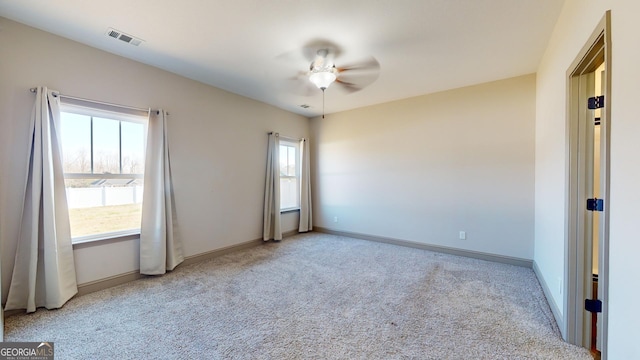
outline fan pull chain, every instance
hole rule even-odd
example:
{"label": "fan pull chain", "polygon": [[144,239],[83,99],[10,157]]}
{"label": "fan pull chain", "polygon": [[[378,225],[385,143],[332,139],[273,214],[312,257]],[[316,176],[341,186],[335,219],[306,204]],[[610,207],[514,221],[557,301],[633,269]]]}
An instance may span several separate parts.
{"label": "fan pull chain", "polygon": [[322,89],[323,105],[323,113],[322,117],[324,120],[325,116],[325,89]]}

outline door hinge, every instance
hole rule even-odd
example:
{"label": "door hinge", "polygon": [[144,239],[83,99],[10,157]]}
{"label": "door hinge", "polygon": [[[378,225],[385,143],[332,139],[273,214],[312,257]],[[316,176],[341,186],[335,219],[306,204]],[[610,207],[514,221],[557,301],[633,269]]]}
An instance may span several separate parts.
{"label": "door hinge", "polygon": [[605,105],[605,98],[603,94],[602,96],[598,96],[589,98],[588,101],[588,109],[592,110],[595,109],[603,108]]}
{"label": "door hinge", "polygon": [[602,301],[599,300],[585,299],[585,310],[594,313],[601,313],[602,311]]}
{"label": "door hinge", "polygon": [[586,208],[589,211],[603,211],[604,207],[604,200],[602,199],[594,198],[592,199],[587,199],[587,203]]}

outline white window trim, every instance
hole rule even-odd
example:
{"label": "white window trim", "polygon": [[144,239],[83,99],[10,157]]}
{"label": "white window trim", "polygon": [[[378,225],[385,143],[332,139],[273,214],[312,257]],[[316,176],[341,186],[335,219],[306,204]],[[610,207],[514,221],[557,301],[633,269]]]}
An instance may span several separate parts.
{"label": "white window trim", "polygon": [[291,212],[300,210],[300,189],[301,169],[300,142],[296,141],[284,139],[280,138],[280,145],[295,147],[296,151],[296,176],[286,176],[280,175],[280,179],[297,179],[297,189],[298,195],[297,200],[298,204],[296,206],[284,208],[281,207],[280,212],[281,213]]}
{"label": "white window trim", "polygon": [[77,99],[73,99],[64,97],[66,98],[61,98],[60,111],[73,113],[87,116],[100,117],[116,120],[126,121],[146,124],[149,113],[150,110],[140,110],[125,108],[121,108],[116,106],[91,102],[87,102]]}
{"label": "white window trim", "polygon": [[[86,106],[82,100],[66,99],[61,102],[60,112],[70,113],[88,116],[95,118],[104,118],[114,120],[143,124],[145,127],[144,132],[145,136],[144,143],[146,143],[146,131],[148,112],[141,111],[123,108],[121,109],[107,104],[103,105],[91,103]],[[139,236],[141,232],[141,228],[135,228],[111,232],[72,237],[72,245],[82,244],[114,239],[130,236]],[[64,179],[94,179],[98,178],[107,179],[144,179],[144,174],[76,173],[63,173]]]}
{"label": "white window trim", "polygon": [[80,236],[72,238],[72,245],[81,244],[102,241],[106,240],[110,240],[124,237],[140,235],[141,230],[139,228],[135,229],[131,229],[112,232],[103,233],[91,235]]}

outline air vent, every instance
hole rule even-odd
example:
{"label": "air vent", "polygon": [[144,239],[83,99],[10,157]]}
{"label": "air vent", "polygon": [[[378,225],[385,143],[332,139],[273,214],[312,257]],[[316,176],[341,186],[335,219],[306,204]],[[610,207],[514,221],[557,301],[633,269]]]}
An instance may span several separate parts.
{"label": "air vent", "polygon": [[139,46],[144,40],[140,39],[128,34],[126,34],[118,30],[116,30],[112,28],[108,28],[106,34],[108,36],[122,41],[135,46]]}

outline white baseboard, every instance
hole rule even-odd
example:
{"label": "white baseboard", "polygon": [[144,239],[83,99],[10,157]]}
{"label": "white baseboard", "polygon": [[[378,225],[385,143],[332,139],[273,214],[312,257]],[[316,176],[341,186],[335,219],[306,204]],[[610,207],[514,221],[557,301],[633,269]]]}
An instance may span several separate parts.
{"label": "white baseboard", "polygon": [[208,260],[217,257],[236,251],[246,249],[253,247],[258,246],[265,242],[261,239],[256,239],[237,244],[202,253],[185,257],[184,261],[180,264],[181,266],[193,264]]}
{"label": "white baseboard", "polygon": [[[134,271],[105,278],[81,284],[78,285],[78,294],[75,296],[81,296],[109,288],[132,281],[146,277],[146,275],[139,274],[139,269]],[[261,245],[265,242],[261,239],[256,239],[198,254],[185,257],[183,262],[178,266],[183,266],[197,263],[203,261],[221,256],[229,253]],[[298,234],[298,230],[294,230],[283,233],[283,238]]]}
{"label": "white baseboard", "polygon": [[533,265],[533,270],[542,288],[547,301],[558,326],[562,334],[563,339],[566,339],[564,320],[562,313],[554,301],[549,287],[541,273],[541,272],[536,262],[534,260]]}
{"label": "white baseboard", "polygon": [[327,228],[319,227],[314,227],[314,231],[319,232],[336,235],[385,243],[402,246],[415,248],[454,255],[507,264],[530,268],[532,268],[533,261],[532,260],[480,252],[421,243],[413,241],[403,240],[365,234],[332,230]]}
{"label": "white baseboard", "polygon": [[140,279],[145,277],[145,275],[140,274],[138,270],[109,277],[81,284],[78,285],[78,292],[76,296],[81,296],[112,287],[132,281]]}

